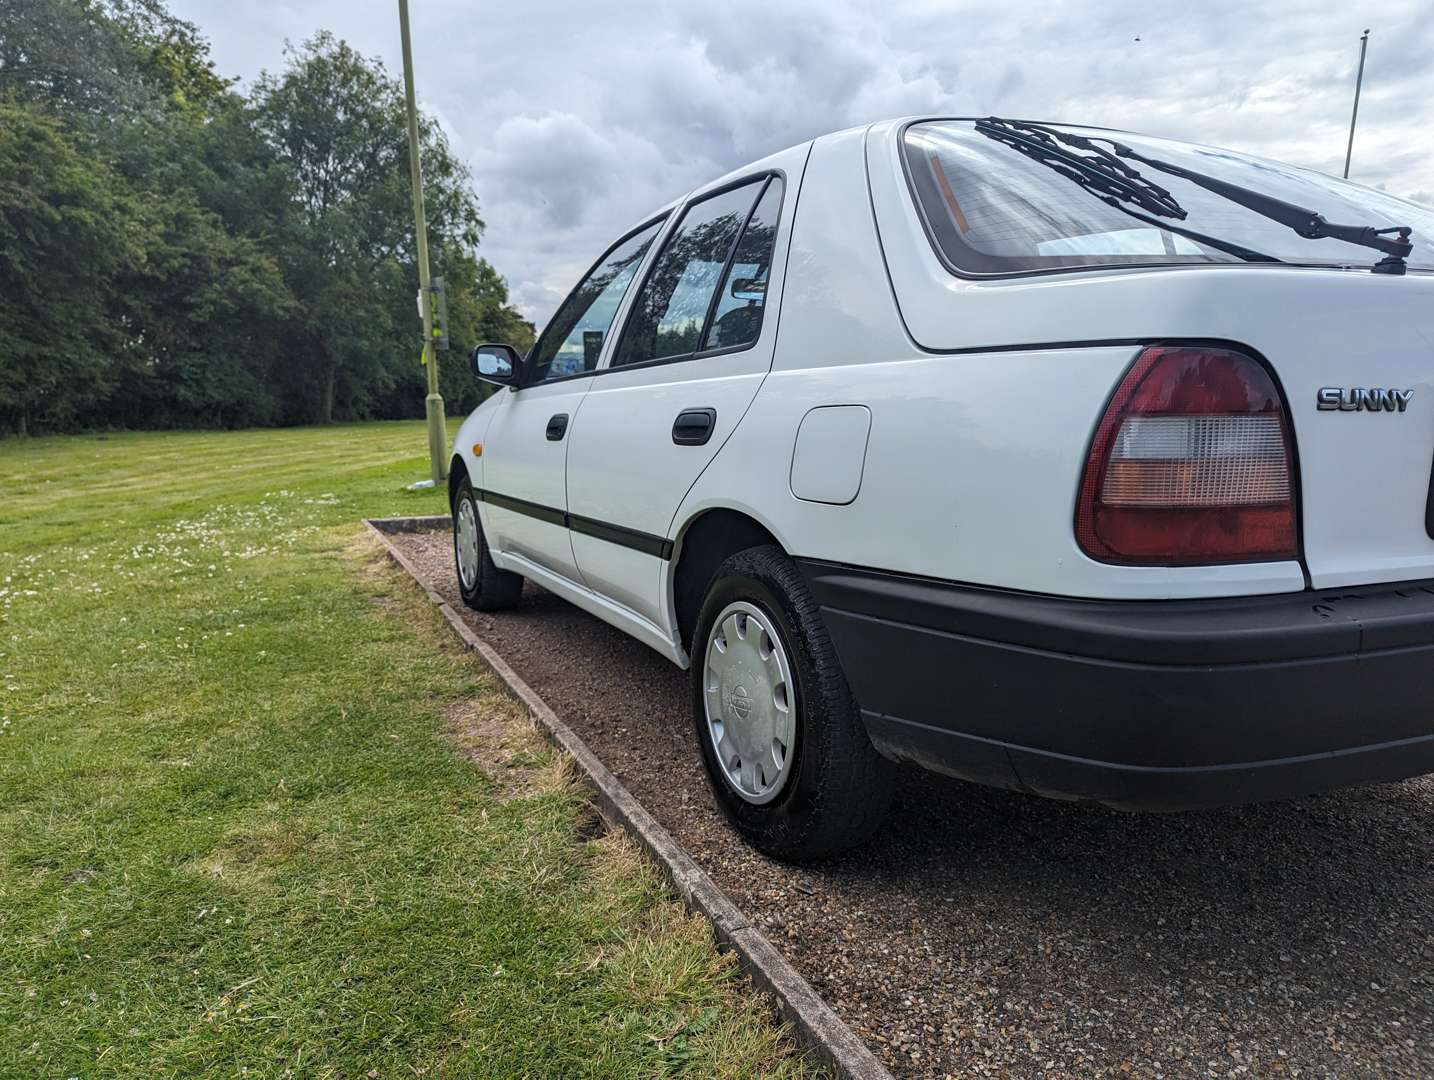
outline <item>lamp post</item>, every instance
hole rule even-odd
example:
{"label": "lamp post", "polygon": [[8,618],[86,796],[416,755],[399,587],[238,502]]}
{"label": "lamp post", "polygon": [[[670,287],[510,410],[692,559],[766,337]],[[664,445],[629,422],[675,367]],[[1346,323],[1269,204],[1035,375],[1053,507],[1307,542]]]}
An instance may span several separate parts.
{"label": "lamp post", "polygon": [[421,174],[419,133],[417,120],[408,8],[407,0],[398,0],[406,103],[413,204],[416,227],[416,249],[422,304],[423,342],[427,376],[426,417],[432,481],[436,485],[444,481],[447,475],[447,445],[444,404],[439,390],[436,339],[434,333],[434,296],[430,276],[425,210]]}
{"label": "lamp post", "polygon": [[1355,95],[1344,171],[1343,175],[1345,179],[1349,177],[1353,143],[1358,111],[1361,87],[1370,30],[1366,28],[1360,40],[1361,44]]}

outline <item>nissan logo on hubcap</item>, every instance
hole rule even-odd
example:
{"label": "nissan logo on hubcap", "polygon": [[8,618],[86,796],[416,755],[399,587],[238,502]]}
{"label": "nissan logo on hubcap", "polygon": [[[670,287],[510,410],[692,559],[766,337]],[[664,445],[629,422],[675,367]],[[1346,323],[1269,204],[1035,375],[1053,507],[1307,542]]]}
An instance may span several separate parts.
{"label": "nissan logo on hubcap", "polygon": [[752,703],[749,693],[744,686],[738,685],[729,692],[726,699],[727,708],[741,721],[746,721],[751,713]]}

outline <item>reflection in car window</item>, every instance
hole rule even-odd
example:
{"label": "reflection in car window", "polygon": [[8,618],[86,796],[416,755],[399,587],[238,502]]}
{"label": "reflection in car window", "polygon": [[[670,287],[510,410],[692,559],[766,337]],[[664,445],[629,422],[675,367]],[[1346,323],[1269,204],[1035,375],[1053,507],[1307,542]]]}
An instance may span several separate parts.
{"label": "reflection in car window", "polygon": [[613,366],[690,355],[697,350],[718,280],[763,182],[759,180],[703,200],[690,207],[662,250],[635,301]]}
{"label": "reflection in car window", "polygon": [[[1240,261],[1235,256],[1139,221],[1017,150],[979,134],[970,121],[918,122],[905,131],[904,150],[911,184],[939,249],[951,264],[971,273],[1000,273],[1089,265],[1226,262]],[[1311,209],[1338,223],[1413,226],[1411,269],[1434,269],[1434,210],[1314,171],[1229,151],[1129,134],[1077,129],[1090,138],[1115,137],[1141,153]],[[1293,263],[1368,266],[1374,257],[1368,249],[1331,238],[1306,240],[1284,226],[1181,178],[1139,165],[1141,171],[1171,193],[1188,214],[1179,226]]]}
{"label": "reflection in car window", "polygon": [[661,221],[651,224],[615,246],[562,304],[534,350],[530,372],[525,381],[532,383],[593,370],[622,298],[660,225]]}
{"label": "reflection in car window", "polygon": [[734,348],[755,343],[760,332],[783,189],[781,179],[773,178],[754,210],[737,245],[731,264],[718,295],[711,323],[701,349]]}
{"label": "reflection in car window", "polygon": [[1205,252],[1202,247],[1186,237],[1153,227],[1146,227],[1078,235],[1036,242],[1037,253],[1044,255],[1072,254],[1093,255],[1128,254],[1133,255],[1167,255],[1178,254],[1200,256]]}

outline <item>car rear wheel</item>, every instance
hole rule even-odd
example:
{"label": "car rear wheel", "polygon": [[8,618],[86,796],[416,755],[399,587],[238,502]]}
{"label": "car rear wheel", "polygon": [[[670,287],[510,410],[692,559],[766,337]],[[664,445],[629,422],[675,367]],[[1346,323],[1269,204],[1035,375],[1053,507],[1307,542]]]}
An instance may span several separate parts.
{"label": "car rear wheel", "polygon": [[494,611],[512,608],[519,602],[523,580],[521,576],[501,569],[493,562],[482,528],[475,495],[468,480],[463,479],[453,505],[453,530],[455,561],[460,593],[465,604],[476,611]]}
{"label": "car rear wheel", "polygon": [[765,546],[738,552],[721,565],[710,586],[694,631],[691,686],[697,740],[712,790],[727,819],[754,847],[775,858],[799,861],[829,856],[864,842],[877,830],[891,802],[894,768],[872,746],[813,598],[795,565],[777,546]]}

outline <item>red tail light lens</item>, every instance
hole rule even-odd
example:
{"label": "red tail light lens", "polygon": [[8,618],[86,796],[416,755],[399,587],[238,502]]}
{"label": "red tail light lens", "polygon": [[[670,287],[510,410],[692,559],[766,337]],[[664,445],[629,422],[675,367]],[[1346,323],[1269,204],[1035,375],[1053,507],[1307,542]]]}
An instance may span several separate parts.
{"label": "red tail light lens", "polygon": [[1076,531],[1079,544],[1090,557],[1109,562],[1162,565],[1296,558],[1297,554],[1296,498],[1291,435],[1284,403],[1267,370],[1255,359],[1231,350],[1194,347],[1153,347],[1145,349],[1122,381],[1097,429],[1085,470],[1077,508]]}

